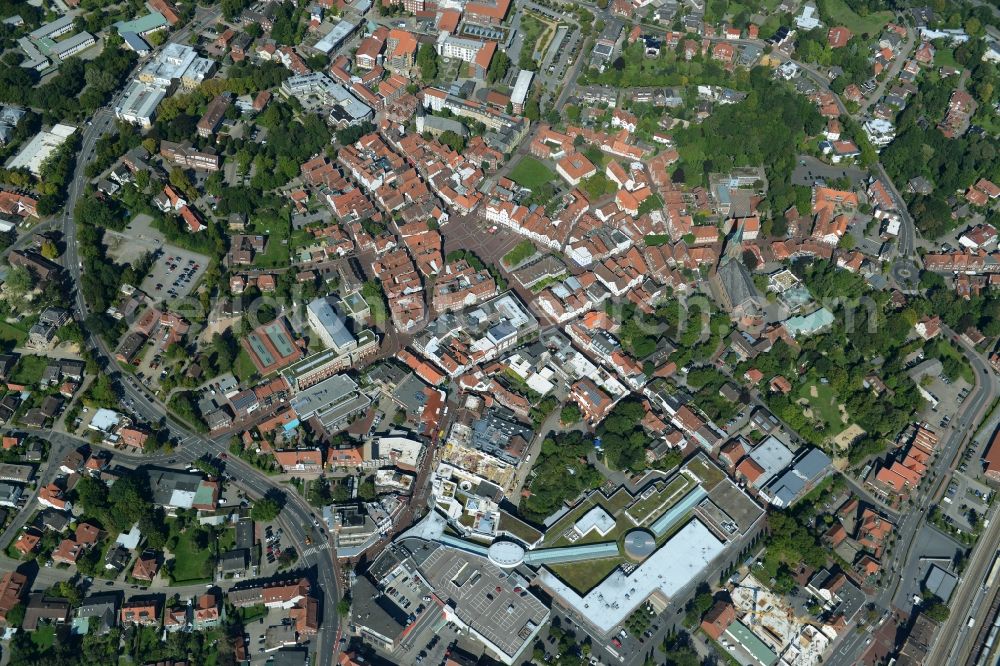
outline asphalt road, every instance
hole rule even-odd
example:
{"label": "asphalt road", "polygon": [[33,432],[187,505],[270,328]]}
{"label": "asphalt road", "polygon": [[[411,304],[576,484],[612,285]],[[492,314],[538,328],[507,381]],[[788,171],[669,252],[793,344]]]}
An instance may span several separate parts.
{"label": "asphalt road", "polygon": [[[332,545],[322,548],[305,544],[306,536],[314,537],[312,510],[295,494],[286,492],[280,485],[241,460],[230,458],[225,466],[236,482],[258,497],[277,490],[288,498],[278,521],[300,554],[297,566],[306,569],[315,581],[314,592],[323,596],[323,621],[313,645],[320,666],[330,666],[338,655],[339,620],[336,608],[340,593],[339,571]],[[227,442],[204,438],[170,415],[165,406],[133,379],[114,372],[121,390],[121,400],[128,403],[136,413],[153,423],[163,421],[172,438],[181,443],[180,452],[142,458],[145,464],[166,464],[167,458],[177,458],[178,464],[190,462],[207,454],[218,456],[227,454]],[[75,285],[80,283],[80,266],[72,212],[87,183],[85,167],[92,160],[94,146],[101,136],[114,129],[112,104],[98,111],[84,131],[75,174],[69,186],[66,208],[61,219],[67,250],[61,259]],[[191,34],[218,21],[219,11],[199,8],[193,21],[170,36],[170,42],[183,42]],[[87,342],[107,369],[117,368],[116,363],[104,341],[92,335]],[[79,320],[85,320],[88,310],[81,291],[77,288],[76,303]]]}

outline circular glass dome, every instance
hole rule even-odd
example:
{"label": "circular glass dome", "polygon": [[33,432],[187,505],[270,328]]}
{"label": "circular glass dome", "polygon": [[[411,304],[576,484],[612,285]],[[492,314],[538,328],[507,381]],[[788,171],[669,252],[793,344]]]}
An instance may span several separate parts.
{"label": "circular glass dome", "polygon": [[514,568],[523,562],[525,553],[525,549],[519,545],[511,541],[496,541],[488,549],[488,558],[495,564],[503,568]]}
{"label": "circular glass dome", "polygon": [[624,550],[627,557],[634,560],[643,560],[654,552],[656,548],[655,540],[652,534],[646,530],[636,529],[626,534],[624,541]]}

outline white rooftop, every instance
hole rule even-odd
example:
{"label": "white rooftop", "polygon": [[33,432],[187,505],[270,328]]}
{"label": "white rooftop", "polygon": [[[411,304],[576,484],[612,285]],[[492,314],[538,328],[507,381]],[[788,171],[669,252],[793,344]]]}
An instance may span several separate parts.
{"label": "white rooftop", "polygon": [[527,97],[534,74],[532,70],[521,70],[519,73],[514,85],[511,96],[511,100],[513,104],[523,105]]}
{"label": "white rooftop", "polygon": [[132,527],[130,531],[126,533],[120,533],[116,540],[116,544],[120,545],[129,550],[134,550],[138,545],[141,539],[141,533],[137,524]]}
{"label": "white rooftop", "polygon": [[99,408],[95,413],[90,423],[89,428],[104,432],[108,432],[116,426],[120,422],[121,416],[113,410],[103,408]]}
{"label": "white rooftop", "polygon": [[798,27],[804,30],[811,30],[818,27],[821,23],[817,15],[817,10],[815,6],[810,4],[808,4],[803,7],[800,15],[795,18],[795,22]]}
{"label": "white rooftop", "polygon": [[41,164],[76,131],[75,127],[63,124],[57,124],[48,131],[40,131],[8,164],[8,169],[25,168],[36,176],[40,175]]}
{"label": "white rooftop", "polygon": [[582,536],[584,536],[594,529],[602,536],[606,535],[615,528],[616,523],[613,517],[606,512],[601,506],[595,506],[585,513],[574,525],[575,530]]}
{"label": "white rooftop", "polygon": [[539,581],[543,586],[602,632],[607,633],[627,618],[635,609],[656,591],[670,599],[687,585],[702,578],[708,566],[726,547],[700,520],[694,518],[640,565],[627,575],[619,568],[599,585],[582,597],[545,568],[540,571]]}

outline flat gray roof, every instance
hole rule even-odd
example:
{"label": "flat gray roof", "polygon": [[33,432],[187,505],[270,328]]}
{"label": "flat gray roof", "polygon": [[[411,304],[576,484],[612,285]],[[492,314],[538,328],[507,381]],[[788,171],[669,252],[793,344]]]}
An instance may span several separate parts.
{"label": "flat gray roof", "polygon": [[454,602],[454,611],[462,621],[494,647],[512,659],[525,649],[549,617],[549,609],[532,594],[514,591],[519,585],[517,577],[512,576],[485,558],[442,545],[435,549],[420,566],[420,571],[439,595]]}

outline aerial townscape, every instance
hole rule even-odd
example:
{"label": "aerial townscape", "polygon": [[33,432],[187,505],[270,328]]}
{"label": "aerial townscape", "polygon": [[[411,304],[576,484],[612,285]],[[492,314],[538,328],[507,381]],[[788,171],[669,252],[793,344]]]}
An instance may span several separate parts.
{"label": "aerial townscape", "polygon": [[543,666],[996,666],[1000,661],[1000,3],[987,0],[0,0],[0,666]]}

